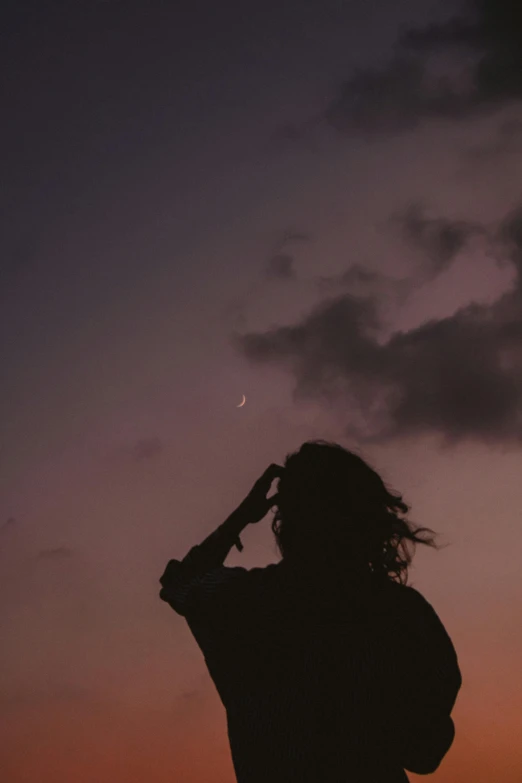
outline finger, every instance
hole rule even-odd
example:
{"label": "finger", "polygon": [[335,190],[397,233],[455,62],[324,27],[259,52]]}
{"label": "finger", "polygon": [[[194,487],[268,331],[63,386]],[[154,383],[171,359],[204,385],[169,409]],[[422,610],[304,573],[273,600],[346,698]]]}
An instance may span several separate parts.
{"label": "finger", "polygon": [[278,464],[272,463],[264,472],[259,480],[258,480],[261,485],[269,487],[272,482],[275,478],[279,477],[283,474],[284,468]]}

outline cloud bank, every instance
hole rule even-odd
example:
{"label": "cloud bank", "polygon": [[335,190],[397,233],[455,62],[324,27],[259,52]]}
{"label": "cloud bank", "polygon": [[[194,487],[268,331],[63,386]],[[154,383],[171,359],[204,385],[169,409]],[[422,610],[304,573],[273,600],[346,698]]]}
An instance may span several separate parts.
{"label": "cloud bank", "polygon": [[492,112],[522,99],[522,5],[511,0],[476,0],[462,5],[462,10],[443,23],[408,29],[397,39],[391,59],[380,68],[361,68],[342,84],[337,94],[326,108],[323,120],[343,134],[373,136],[413,130],[423,121],[429,119],[464,120]]}
{"label": "cloud bank", "polygon": [[[490,443],[522,442],[522,208],[508,216],[489,238],[501,259],[506,254],[516,270],[515,286],[493,304],[469,304],[450,317],[429,321],[407,332],[395,332],[384,344],[378,340],[382,325],[378,310],[380,296],[368,286],[365,293],[345,293],[327,298],[297,324],[233,336],[233,340],[238,350],[250,361],[259,364],[279,364],[290,370],[295,380],[295,397],[331,401],[346,415],[346,433],[366,442],[384,442],[394,439],[437,433],[445,445],[467,439]],[[443,218],[428,219],[416,208],[403,214],[399,221],[406,237],[430,257],[437,273],[445,269],[471,234],[482,229],[472,225]]]}

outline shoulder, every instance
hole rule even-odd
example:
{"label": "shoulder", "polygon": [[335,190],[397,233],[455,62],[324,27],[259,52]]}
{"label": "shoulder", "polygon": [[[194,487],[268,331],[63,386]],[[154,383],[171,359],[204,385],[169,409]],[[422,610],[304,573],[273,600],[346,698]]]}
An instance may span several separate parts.
{"label": "shoulder", "polygon": [[431,637],[435,634],[440,637],[447,635],[444,627],[434,607],[420,591],[413,586],[399,583],[391,580],[380,590],[381,602],[381,609],[386,612],[397,630],[403,632],[408,636],[414,636],[426,634]]}
{"label": "shoulder", "polygon": [[403,608],[423,614],[430,614],[435,613],[433,606],[419,590],[412,585],[402,584],[390,579],[387,584],[387,593],[390,599]]}
{"label": "shoulder", "polygon": [[430,626],[435,629],[445,631],[441,620],[437,612],[431,602],[417,589],[410,585],[403,585],[404,590],[403,597],[405,604],[411,612],[423,626]]}
{"label": "shoulder", "polygon": [[411,585],[397,585],[401,603],[405,611],[412,619],[415,618],[416,622],[423,623],[440,624],[441,622],[433,605],[423,593],[418,589]]}
{"label": "shoulder", "polygon": [[412,650],[422,650],[425,655],[438,659],[441,665],[451,665],[454,669],[457,662],[456,650],[445,626],[431,602],[415,587],[408,585],[397,585],[396,594],[400,596],[400,608],[399,612],[401,628],[404,632],[404,636],[412,643]]}

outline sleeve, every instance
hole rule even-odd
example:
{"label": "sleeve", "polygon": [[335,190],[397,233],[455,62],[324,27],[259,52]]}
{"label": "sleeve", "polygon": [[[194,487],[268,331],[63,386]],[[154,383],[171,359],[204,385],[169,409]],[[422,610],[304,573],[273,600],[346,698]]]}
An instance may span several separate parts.
{"label": "sleeve", "polygon": [[183,561],[175,560],[170,560],[160,581],[162,585],[160,593],[160,598],[167,603],[179,614],[185,617],[209,610],[230,593],[229,587],[240,578],[247,574],[247,569],[240,567],[231,567],[219,566],[210,570],[196,568],[197,564],[190,559],[191,551]]}
{"label": "sleeve", "polygon": [[402,765],[408,770],[417,774],[431,774],[437,769],[453,742],[455,735],[455,727],[451,715],[462,681],[457,655],[451,639],[432,606],[414,589],[410,587],[412,603],[405,639],[407,647],[405,659],[407,667],[404,673],[403,691],[399,713],[397,744]]}
{"label": "sleeve", "polygon": [[236,545],[241,551],[242,547],[239,536],[231,534],[229,526],[225,523],[212,532],[200,545],[192,547],[183,560],[170,560],[160,580],[161,585],[160,598],[168,603],[179,614],[183,616],[205,608],[226,591],[229,584],[248,572],[242,567],[227,568],[223,564],[232,546]]}

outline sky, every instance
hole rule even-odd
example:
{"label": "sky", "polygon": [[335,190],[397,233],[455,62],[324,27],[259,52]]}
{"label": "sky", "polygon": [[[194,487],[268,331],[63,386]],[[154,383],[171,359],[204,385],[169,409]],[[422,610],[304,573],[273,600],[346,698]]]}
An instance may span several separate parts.
{"label": "sky", "polygon": [[[456,646],[464,682],[454,712],[457,740],[433,778],[438,783],[519,783],[522,776],[521,602],[522,290],[522,12],[509,0],[277,0],[241,2],[94,0],[43,3],[7,0],[0,21],[2,124],[0,314],[1,326],[0,617],[3,644],[0,653],[0,762],[7,783],[168,783],[233,783],[223,708],[185,621],[158,599],[159,578],[169,558],[181,558],[229,516],[270,462],[281,463],[307,439],[324,438],[358,450],[411,507],[410,520],[438,532],[439,551],[418,546],[407,580],[434,606]],[[226,564],[253,567],[279,561],[268,519],[243,533],[244,551],[231,553]]]}

